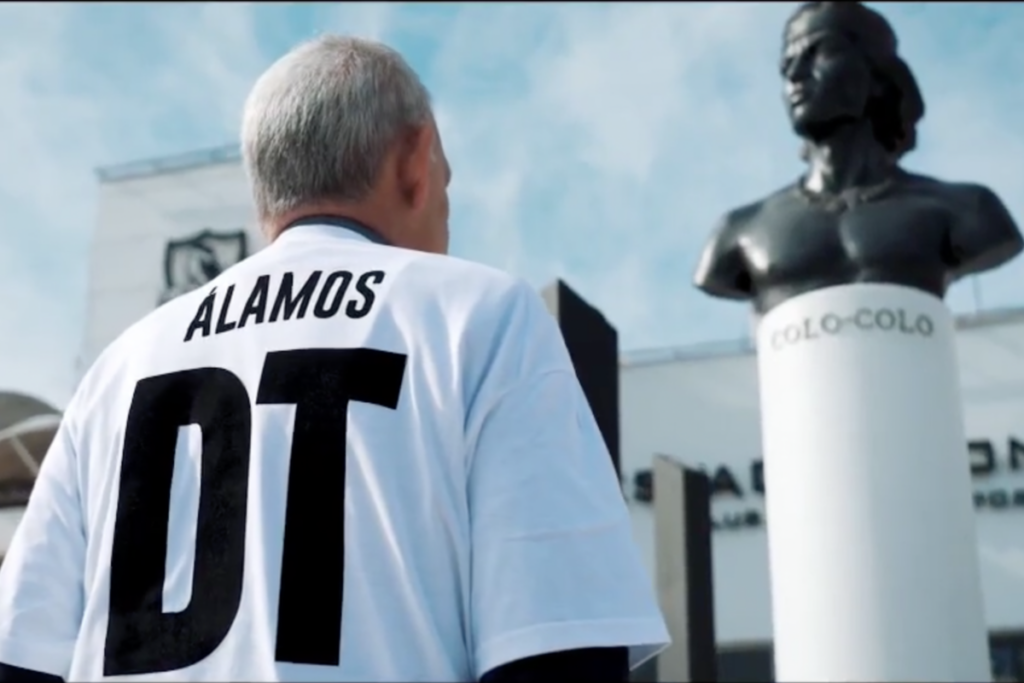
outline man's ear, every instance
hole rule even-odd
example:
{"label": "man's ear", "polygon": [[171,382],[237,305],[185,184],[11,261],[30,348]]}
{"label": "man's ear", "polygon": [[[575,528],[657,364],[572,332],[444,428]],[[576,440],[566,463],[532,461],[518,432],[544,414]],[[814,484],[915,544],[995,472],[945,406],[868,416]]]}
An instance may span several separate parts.
{"label": "man's ear", "polygon": [[430,124],[409,129],[402,139],[399,163],[402,195],[415,211],[426,205],[430,189],[432,161],[436,139],[436,132]]}

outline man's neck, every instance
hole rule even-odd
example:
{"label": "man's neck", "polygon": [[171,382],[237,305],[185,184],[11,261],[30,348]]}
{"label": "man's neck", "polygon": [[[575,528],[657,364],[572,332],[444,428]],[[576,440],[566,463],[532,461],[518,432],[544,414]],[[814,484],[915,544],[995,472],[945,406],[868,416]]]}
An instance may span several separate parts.
{"label": "man's neck", "polygon": [[372,207],[359,204],[350,204],[331,202],[324,202],[301,207],[276,218],[266,226],[266,231],[271,241],[277,238],[291,226],[306,219],[318,217],[329,217],[341,220],[351,220],[378,234],[385,242],[394,243],[394,237],[389,232],[388,227],[390,223],[381,216],[379,211],[374,211]]}
{"label": "man's neck", "polygon": [[889,180],[895,168],[895,164],[891,156],[875,138],[870,121],[860,121],[853,123],[841,125],[822,138],[807,140],[807,157],[809,168],[804,180],[805,188],[813,192],[837,194],[853,188],[871,186]]}

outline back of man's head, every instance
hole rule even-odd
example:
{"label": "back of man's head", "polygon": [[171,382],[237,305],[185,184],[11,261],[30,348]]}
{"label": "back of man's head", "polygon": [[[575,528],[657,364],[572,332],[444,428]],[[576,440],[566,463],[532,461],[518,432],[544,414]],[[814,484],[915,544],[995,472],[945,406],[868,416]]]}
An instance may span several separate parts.
{"label": "back of man's head", "polygon": [[[272,239],[288,221],[310,213],[358,213],[372,203],[380,182],[389,183],[387,197],[378,197],[376,203],[393,205],[411,192],[419,191],[424,197],[410,197],[408,207],[400,207],[399,216],[391,215],[396,209],[369,209],[379,221],[404,223],[415,217],[413,228],[422,228],[429,202],[438,189],[408,188],[439,154],[429,94],[409,64],[395,51],[377,42],[348,37],[326,36],[298,46],[271,66],[258,80],[246,101],[242,127],[242,151],[259,218]],[[444,229],[447,242],[447,194],[444,198]],[[367,219],[361,215],[349,215],[357,219]],[[419,160],[425,154],[430,160]]]}

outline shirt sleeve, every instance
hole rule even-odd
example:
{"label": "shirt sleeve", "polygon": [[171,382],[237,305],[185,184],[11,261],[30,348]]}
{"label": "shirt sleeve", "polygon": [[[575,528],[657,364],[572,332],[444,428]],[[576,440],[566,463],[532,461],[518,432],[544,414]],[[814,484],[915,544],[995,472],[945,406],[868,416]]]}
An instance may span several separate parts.
{"label": "shirt sleeve", "polygon": [[84,607],[84,574],[86,542],[78,484],[75,447],[71,428],[66,417],[61,423],[40,469],[29,502],[0,569],[0,662],[14,666],[67,678],[72,660]]}
{"label": "shirt sleeve", "polygon": [[633,668],[663,649],[670,641],[648,575],[633,540],[629,515],[609,454],[573,370],[555,321],[538,301],[528,303],[518,330],[500,336],[528,349],[524,352],[499,354],[515,359],[516,378],[502,377],[502,362],[490,367],[491,387],[477,398],[486,405],[470,420],[472,441],[468,488],[472,540],[471,605],[474,658],[477,677],[508,662],[544,653],[578,648],[629,646]]}

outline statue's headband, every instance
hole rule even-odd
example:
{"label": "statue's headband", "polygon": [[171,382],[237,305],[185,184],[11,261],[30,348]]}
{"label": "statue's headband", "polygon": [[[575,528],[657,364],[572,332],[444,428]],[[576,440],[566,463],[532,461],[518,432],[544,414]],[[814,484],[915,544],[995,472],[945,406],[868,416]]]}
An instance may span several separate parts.
{"label": "statue's headband", "polygon": [[825,31],[842,33],[853,43],[863,50],[869,57],[882,62],[896,56],[898,44],[896,34],[883,16],[858,2],[815,2],[802,5],[787,23],[784,37],[787,43],[805,36]]}
{"label": "statue's headband", "polygon": [[905,119],[916,122],[924,116],[924,102],[915,78],[907,65],[898,55],[898,42],[896,34],[888,22],[882,15],[858,2],[811,2],[801,6],[786,24],[784,39],[788,43],[821,32],[840,32],[861,50],[873,68],[885,75],[903,94],[901,108]]}

